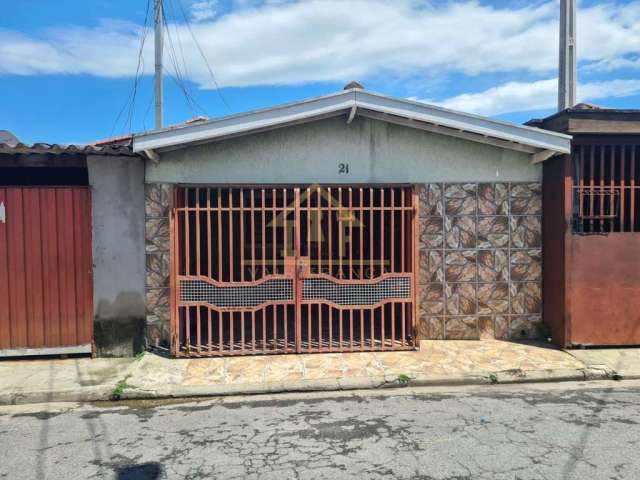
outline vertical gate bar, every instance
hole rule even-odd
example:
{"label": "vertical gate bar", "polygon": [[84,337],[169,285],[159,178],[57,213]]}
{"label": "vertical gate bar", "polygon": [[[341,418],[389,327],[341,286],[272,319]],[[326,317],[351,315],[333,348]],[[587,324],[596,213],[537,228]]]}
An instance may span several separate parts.
{"label": "vertical gate bar", "polygon": [[245,320],[245,316],[246,312],[242,311],[237,313],[238,314],[240,322],[241,338],[240,343],[240,350],[243,355],[246,351]]}
{"label": "vertical gate bar", "polygon": [[[295,324],[296,346],[296,352],[301,353],[301,325],[302,307],[301,303],[302,291],[302,286],[297,263],[296,263],[294,271],[295,293],[294,295],[296,308]],[[295,238],[294,253],[297,261],[301,254],[300,247],[301,249],[300,227],[301,223],[300,212],[300,188],[294,188],[294,213],[295,217],[294,230],[294,240]]]}
{"label": "vertical gate bar", "polygon": [[306,254],[309,258],[310,265],[312,264],[312,260],[311,237],[311,196],[310,189],[311,188],[307,187],[306,192],[306,207],[305,207],[307,219],[307,247]]}
{"label": "vertical gate bar", "polygon": [[264,277],[266,274],[266,216],[265,193],[265,189],[263,187],[261,190],[261,221],[262,219],[261,228],[261,232],[262,256],[262,273],[261,277]]}
{"label": "vertical gate bar", "polygon": [[230,335],[230,352],[234,351],[235,344],[234,346],[235,341],[234,332],[234,320],[235,312],[231,311],[230,313],[229,311],[230,329],[229,327]]}
{"label": "vertical gate bar", "polygon": [[391,243],[390,247],[391,251],[391,272],[395,272],[395,212],[396,214],[395,205],[395,188],[391,187],[391,207],[390,211],[391,219],[390,241]]}
{"label": "vertical gate bar", "polygon": [[[277,196],[275,187],[272,191],[272,262],[273,272],[271,273],[277,274],[276,248],[277,238],[277,204],[276,200]],[[287,213],[283,213],[284,216]],[[266,310],[265,315],[266,317]]]}
{"label": "vertical gate bar", "polygon": [[201,252],[200,217],[200,188],[195,188],[196,196],[195,210],[196,220],[196,274],[200,277],[201,271]]}
{"label": "vertical gate bar", "polygon": [[329,351],[332,352],[333,350],[333,330],[332,326],[333,314],[333,309],[331,305],[328,305],[329,317],[328,321],[329,323]]}
{"label": "vertical gate bar", "polygon": [[624,233],[625,213],[625,149],[624,145],[620,147],[620,231]]}
{"label": "vertical gate bar", "polygon": [[229,219],[229,252],[230,278],[230,282],[234,282],[234,269],[233,246],[233,193],[233,188],[229,188],[229,192],[228,199],[229,203],[228,207]]}
{"label": "vertical gate bar", "polygon": [[[284,253],[283,258],[286,258],[288,255],[288,216],[289,210],[287,202],[288,192],[286,189],[283,189],[283,241]],[[297,221],[294,228],[297,228],[298,224]]]}
{"label": "vertical gate bar", "polygon": [[255,310],[251,310],[251,327],[252,333],[251,349],[255,354],[256,348],[256,337],[255,316]]}
{"label": "vertical gate bar", "polygon": [[[289,231],[289,227],[288,214],[291,209],[288,203],[288,190],[283,189],[283,207],[284,211],[283,220],[283,227],[284,237],[283,235],[284,243],[284,259],[289,255]],[[296,251],[292,251],[292,255],[296,255]],[[297,222],[294,227],[295,229],[298,226]]]}
{"label": "vertical gate bar", "polygon": [[419,268],[419,240],[418,235],[419,207],[419,200],[416,188],[412,187],[410,191],[412,200],[411,203],[412,208],[411,213],[412,217],[411,228],[411,266],[412,270],[411,285],[411,291],[412,295],[411,302],[411,331],[410,333],[415,347],[415,332],[416,324],[419,312],[417,299],[419,298],[418,272]]}
{"label": "vertical gate bar", "polygon": [[343,322],[344,310],[338,310],[339,314],[339,350],[342,352],[344,348],[343,337]]}
{"label": "vertical gate bar", "polygon": [[307,305],[306,303],[307,317],[308,328],[307,333],[307,349],[309,353],[312,351],[312,343],[313,339],[312,332],[312,323],[311,318],[312,314],[312,310],[311,308],[312,306],[309,302]]}
{"label": "vertical gate bar", "polygon": [[266,307],[263,307],[260,311],[260,316],[262,320],[262,348],[263,352],[267,352],[267,341],[266,328],[267,324],[266,313]]}
{"label": "vertical gate bar", "polygon": [[286,305],[283,305],[283,311],[284,327],[283,325],[284,333],[284,349],[285,353],[287,353],[289,349],[288,340],[288,314],[287,309],[288,311],[288,305],[284,304]]}
{"label": "vertical gate bar", "polygon": [[615,156],[614,147],[612,144],[609,151],[610,157],[610,214],[611,218],[610,223],[610,231],[613,232],[615,227],[615,220],[614,216],[615,208],[615,183],[614,179],[615,175]]}
{"label": "vertical gate bar", "polygon": [[321,188],[318,184],[317,191],[317,235],[316,239],[317,245],[317,273],[322,273],[322,225],[321,192]]}
{"label": "vertical gate bar", "polygon": [[354,333],[353,318],[353,308],[349,308],[349,336],[350,334],[349,342],[349,346],[350,344],[349,350],[352,351],[354,350],[353,337]]}
{"label": "vertical gate bar", "polygon": [[364,348],[365,343],[364,324],[364,310],[362,307],[359,312],[360,326],[360,350],[362,351]]}
{"label": "vertical gate bar", "polygon": [[599,178],[600,194],[600,213],[603,217],[599,221],[600,232],[604,232],[604,196],[604,192],[605,162],[605,150],[604,145],[600,145],[600,165],[599,172],[600,180]]}
{"label": "vertical gate bar", "polygon": [[[240,197],[239,202],[239,240],[238,249],[240,253],[240,281],[244,283],[244,273],[245,267],[244,263],[245,255],[245,247],[244,224],[244,217],[245,213],[244,208],[244,189],[240,187],[239,193]],[[242,322],[242,328],[241,326],[244,341],[244,322]]]}
{"label": "vertical gate bar", "polygon": [[630,149],[630,163],[631,161],[630,170],[630,187],[631,191],[630,206],[630,231],[634,233],[635,227],[635,193],[636,188],[635,181],[635,146],[631,144]]}
{"label": "vertical gate bar", "polygon": [[332,246],[332,238],[333,224],[332,209],[333,199],[332,192],[330,187],[327,188],[328,210],[328,263],[329,275],[333,275],[333,259],[332,255],[333,251]]}
{"label": "vertical gate bar", "polygon": [[[322,203],[321,188],[318,184],[317,191],[317,229],[316,233],[317,251],[317,268],[316,272],[321,275],[322,271],[322,210],[321,205]],[[318,349],[322,351],[322,329],[323,325],[322,312],[321,304],[318,304]]]}
{"label": "vertical gate bar", "polygon": [[396,349],[395,330],[396,307],[396,303],[392,301],[391,306],[391,349],[394,350]]}
{"label": "vertical gate bar", "polygon": [[349,277],[347,278],[352,279],[353,277],[353,229],[352,225],[353,223],[353,219],[352,215],[354,214],[353,205],[353,194],[352,189],[350,186],[348,190],[349,198]]}
{"label": "vertical gate bar", "polygon": [[174,207],[171,212],[170,219],[170,258],[172,267],[172,271],[170,277],[170,289],[171,309],[172,313],[171,318],[171,325],[172,329],[170,343],[171,354],[176,357],[179,351],[180,339],[180,318],[179,314],[180,310],[178,306],[179,300],[179,285],[176,278],[180,273],[180,259],[181,255],[180,242],[180,237],[182,233],[180,219],[180,211],[177,207],[177,199],[180,191],[177,188],[172,191],[172,203]]}
{"label": "vertical gate bar", "polygon": [[255,261],[256,259],[256,249],[255,226],[255,189],[250,189],[251,195],[251,252],[251,265],[252,269],[251,271],[250,280],[255,281],[257,276],[256,275]]}
{"label": "vertical gate bar", "polygon": [[212,351],[212,313],[211,309],[207,307],[207,318],[208,346],[208,352],[211,353]]}
{"label": "vertical gate bar", "polygon": [[185,275],[190,276],[190,240],[189,219],[188,188],[184,188],[185,196]]}
{"label": "vertical gate bar", "polygon": [[211,199],[212,189],[208,188],[206,189],[207,195],[206,215],[207,217],[207,250],[208,272],[208,277],[213,279],[212,262],[212,243],[211,236],[212,232],[211,223],[211,217],[212,213],[211,206]]}
{"label": "vertical gate bar", "polygon": [[[386,262],[385,239],[385,229],[384,231],[385,213],[384,188],[380,188],[380,204],[381,208],[380,213],[381,220],[380,227],[381,246],[380,251],[381,253],[380,258],[381,270],[381,274],[383,274],[385,270]],[[383,304],[381,308],[381,350],[385,350],[385,305]]]}
{"label": "vertical gate bar", "polygon": [[322,326],[322,313],[321,304],[318,304],[318,337],[319,347],[321,350],[323,345]]}
{"label": "vertical gate bar", "polygon": [[375,313],[377,309],[378,308],[374,308],[370,310],[370,323],[371,329],[370,336],[371,344],[371,348],[374,348],[375,342]]}
{"label": "vertical gate bar", "polygon": [[370,253],[370,274],[369,278],[374,278],[375,267],[374,266],[374,205],[374,201],[373,188],[369,188],[370,197],[369,198],[369,219],[370,223],[369,227]]}
{"label": "vertical gate bar", "polygon": [[187,354],[191,349],[191,324],[190,320],[191,316],[191,306],[187,307],[186,306],[185,323],[185,340]]}
{"label": "vertical gate bar", "polygon": [[201,307],[198,305],[196,308],[196,343],[196,348],[198,353],[202,352],[201,351],[202,340],[201,335]]}
{"label": "vertical gate bar", "polygon": [[338,269],[339,278],[342,279],[343,277],[342,263],[343,251],[343,202],[342,187],[338,188],[339,201],[338,224],[338,240],[339,244],[338,255],[338,261],[339,271]]}
{"label": "vertical gate bar", "polygon": [[406,260],[404,253],[405,237],[405,219],[406,211],[405,209],[406,205],[405,192],[406,188],[401,188],[401,206],[402,206],[400,219],[401,221],[400,232],[401,230],[401,238],[400,242],[401,246],[401,257],[400,255],[401,263],[401,272],[405,273],[407,269]]}
{"label": "vertical gate bar", "polygon": [[594,227],[594,190],[595,160],[595,145],[590,145],[590,158],[589,187],[590,191],[589,208],[590,223],[589,231],[593,233]]}
{"label": "vertical gate bar", "polygon": [[[362,281],[365,278],[364,273],[364,211],[365,213],[364,205],[363,188],[359,188],[360,198],[360,209],[358,218],[360,223],[359,242],[360,268],[359,277]],[[361,318],[361,323],[363,323],[363,318]]]}
{"label": "vertical gate bar", "polygon": [[218,281],[223,282],[223,271],[222,266],[223,262],[222,257],[222,251],[223,247],[222,240],[222,205],[221,200],[222,196],[222,192],[219,187],[217,190],[217,210],[216,214],[218,231],[217,232],[218,241],[217,245],[218,261]]}
{"label": "vertical gate bar", "polygon": [[[305,253],[309,260],[309,268],[311,268],[312,260],[311,235],[311,190],[307,186],[306,193],[305,207],[307,220],[307,248]],[[306,304],[307,318],[307,351],[311,353],[312,343],[312,324],[310,304]],[[295,226],[301,228],[300,223]],[[301,210],[303,208],[301,204],[300,206]]]}
{"label": "vertical gate bar", "polygon": [[218,318],[219,336],[219,351],[222,355],[223,352],[224,346],[224,330],[223,326],[224,316],[224,312],[222,311],[218,311],[217,314]]}

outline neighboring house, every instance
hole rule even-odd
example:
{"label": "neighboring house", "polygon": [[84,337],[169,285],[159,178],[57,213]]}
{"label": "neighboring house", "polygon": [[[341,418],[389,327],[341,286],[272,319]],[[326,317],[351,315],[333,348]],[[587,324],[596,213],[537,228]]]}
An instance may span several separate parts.
{"label": "neighboring house", "polygon": [[[542,329],[542,162],[557,154],[570,153],[570,136],[371,93],[354,83],[332,95],[217,119],[205,120],[81,148],[31,146],[28,156],[54,170],[72,157],[85,176],[80,186],[91,191],[93,283],[80,284],[93,287],[91,297],[83,290],[82,344],[90,341],[93,327],[98,354],[130,354],[142,347],[142,331],[146,331],[146,345],[180,356],[414,349],[421,339],[539,338]],[[35,248],[33,243],[11,233],[17,207],[5,195],[19,182],[0,188],[8,208],[7,224],[0,223],[0,254],[7,238],[17,248]],[[11,297],[40,275],[37,269],[18,282],[0,268]],[[0,321],[25,322],[24,303],[16,300],[0,314]],[[2,146],[3,173],[23,158],[15,146]],[[0,349],[32,347],[31,333]],[[56,316],[44,307],[44,323]]]}
{"label": "neighboring house", "polygon": [[96,353],[102,355],[130,355],[144,348],[144,231],[143,162],[129,147],[116,145],[88,146],[38,144],[24,145],[10,134],[4,134],[0,143],[0,357],[49,354]]}
{"label": "neighboring house", "polygon": [[607,109],[585,104],[580,104],[543,119],[531,121],[530,125],[573,135],[572,154],[555,157],[544,163],[544,317],[551,329],[554,342],[564,346],[593,345],[640,345],[640,110]]}

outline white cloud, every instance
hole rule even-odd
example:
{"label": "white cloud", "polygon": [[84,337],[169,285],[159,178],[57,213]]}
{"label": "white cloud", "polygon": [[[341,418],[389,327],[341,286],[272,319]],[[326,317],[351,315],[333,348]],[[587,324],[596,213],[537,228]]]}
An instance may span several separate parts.
{"label": "white cloud", "polygon": [[[192,28],[217,76],[218,83],[223,86],[298,84],[311,82],[361,80],[382,73],[391,79],[421,76],[444,78],[453,73],[475,75],[490,72],[529,72],[537,75],[555,72],[557,62],[557,2],[553,0],[538,2],[516,2],[510,7],[493,7],[475,0],[440,2],[425,0],[313,0],[294,2],[287,0],[232,0],[247,7],[215,17],[217,1],[199,0],[192,4],[191,14],[199,20]],[[130,23],[106,21],[95,27],[60,27],[29,35],[0,29],[0,73],[31,74],[55,73],[86,74],[111,77],[132,76],[135,72],[141,27]],[[624,5],[608,3],[579,9],[578,52],[582,63],[614,62],[640,51],[640,0]],[[185,24],[170,27],[174,43],[180,37],[190,79],[204,88],[211,88],[213,83]],[[150,73],[153,67],[151,39],[147,39],[144,55],[146,73]]]}
{"label": "white cloud", "polygon": [[[557,90],[558,82],[557,78],[528,82],[510,82],[476,93],[458,95],[437,103],[442,106],[453,109],[485,115],[495,115],[505,113],[553,108],[557,105]],[[577,90],[577,102],[594,101],[607,98],[622,97],[640,94],[640,80],[613,80],[580,84]]]}
{"label": "white cloud", "polygon": [[610,72],[623,69],[640,69],[640,58],[616,57],[618,58],[605,59],[592,63],[582,68],[581,71],[586,72]]}
{"label": "white cloud", "polygon": [[201,1],[197,1],[190,5],[192,19],[196,22],[200,22],[212,19],[216,17],[218,8],[218,4],[217,0],[203,0]]}

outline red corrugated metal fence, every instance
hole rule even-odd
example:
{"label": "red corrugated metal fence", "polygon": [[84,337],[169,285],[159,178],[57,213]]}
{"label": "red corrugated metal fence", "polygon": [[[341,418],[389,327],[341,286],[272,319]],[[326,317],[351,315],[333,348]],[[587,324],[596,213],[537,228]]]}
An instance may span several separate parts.
{"label": "red corrugated metal fence", "polygon": [[90,193],[87,187],[0,187],[0,202],[5,208],[4,222],[0,220],[0,350],[9,349],[60,347],[91,344],[93,333],[91,224]]}

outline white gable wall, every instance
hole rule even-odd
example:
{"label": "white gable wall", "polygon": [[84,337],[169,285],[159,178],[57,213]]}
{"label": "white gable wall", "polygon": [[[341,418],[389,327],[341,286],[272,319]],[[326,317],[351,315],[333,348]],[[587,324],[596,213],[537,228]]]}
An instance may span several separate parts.
{"label": "white gable wall", "polygon": [[[528,154],[360,117],[356,117],[348,126],[343,116],[310,123],[161,153],[161,160],[157,165],[147,161],[146,183],[194,183],[198,184],[255,183],[293,184],[298,183],[419,183],[442,182],[520,182],[541,181],[542,164],[532,165]],[[349,174],[339,173],[341,164],[349,164]]]}

